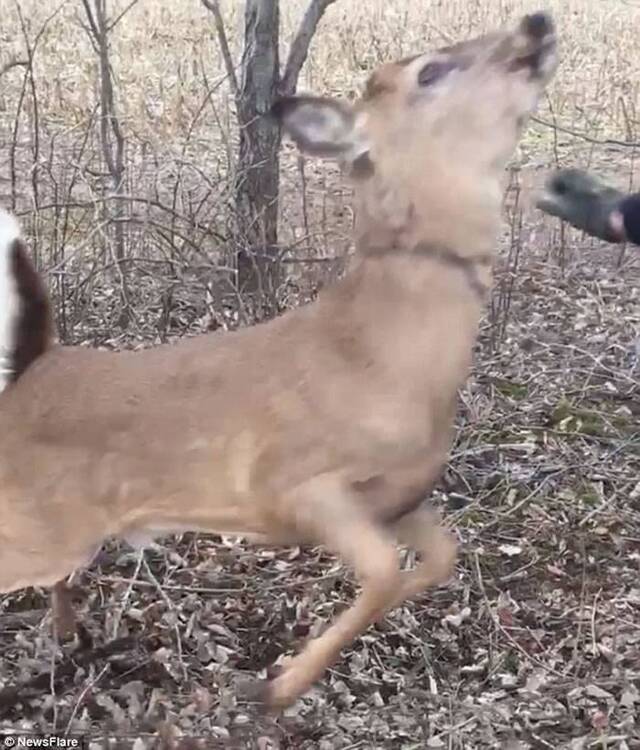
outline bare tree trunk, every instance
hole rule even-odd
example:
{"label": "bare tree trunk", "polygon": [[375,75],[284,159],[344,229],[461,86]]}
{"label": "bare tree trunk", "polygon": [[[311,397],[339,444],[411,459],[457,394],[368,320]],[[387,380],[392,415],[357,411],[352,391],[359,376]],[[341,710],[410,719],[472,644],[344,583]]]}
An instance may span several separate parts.
{"label": "bare tree trunk", "polygon": [[241,64],[241,78],[239,84],[230,52],[218,0],[201,0],[212,13],[231,88],[235,97],[240,135],[235,191],[238,220],[238,236],[241,247],[237,255],[237,271],[239,291],[253,296],[267,314],[275,312],[276,294],[283,277],[279,261],[278,228],[279,154],[281,136],[279,124],[267,116],[276,97],[280,94],[293,94],[312,39],[325,10],[336,0],[310,0],[293,41],[281,79],[279,60],[279,0],[245,0],[244,49]]}
{"label": "bare tree trunk", "polygon": [[240,132],[240,141],[237,171],[236,194],[237,209],[243,230],[241,238],[244,246],[238,256],[238,285],[240,291],[260,295],[269,308],[273,306],[279,282],[279,265],[276,261],[277,245],[280,128],[277,122],[267,116],[276,97],[279,83],[279,4],[277,0],[246,0],[244,52],[238,101],[239,107],[238,116]]}

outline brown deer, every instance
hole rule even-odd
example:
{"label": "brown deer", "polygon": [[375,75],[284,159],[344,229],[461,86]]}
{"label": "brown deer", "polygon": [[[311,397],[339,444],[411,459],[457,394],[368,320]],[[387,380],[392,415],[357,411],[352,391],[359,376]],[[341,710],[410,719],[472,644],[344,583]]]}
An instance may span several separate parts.
{"label": "brown deer", "polygon": [[[339,159],[353,181],[357,201],[356,262],[344,279],[323,291],[316,302],[263,324],[228,334],[214,334],[138,352],[114,353],[49,344],[49,316],[15,225],[5,216],[1,224],[3,366],[13,380],[0,397],[0,591],[51,585],[87,562],[106,537],[154,537],[184,530],[238,534],[261,542],[323,544],[352,565],[363,589],[353,605],[287,664],[283,672],[263,687],[268,706],[286,706],[312,685],[346,645],[386,612],[430,586],[444,583],[453,573],[458,545],[433,512],[422,505],[443,467],[450,446],[457,392],[467,376],[478,325],[492,277],[491,267],[500,215],[501,177],[525,123],[556,66],[555,34],[550,16],[540,12],[523,18],[516,27],[379,67],[357,103],[305,96],[284,99],[273,109],[286,131],[308,154]],[[396,541],[414,548],[422,558],[413,570],[400,571]],[[32,351],[28,367],[18,361],[17,351]]]}

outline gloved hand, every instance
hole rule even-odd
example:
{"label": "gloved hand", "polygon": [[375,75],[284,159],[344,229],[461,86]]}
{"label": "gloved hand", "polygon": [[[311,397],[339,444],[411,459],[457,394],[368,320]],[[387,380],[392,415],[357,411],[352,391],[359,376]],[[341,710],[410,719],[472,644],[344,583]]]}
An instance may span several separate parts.
{"label": "gloved hand", "polygon": [[[578,169],[564,169],[556,172],[550,177],[545,186],[545,191],[537,202],[537,207],[546,213],[560,218],[591,235],[609,242],[618,243],[628,239],[634,243],[633,235],[640,243],[640,194],[626,197],[624,193],[608,185],[595,176]],[[627,218],[625,210],[629,213],[629,224],[635,231],[632,236],[627,228]]]}

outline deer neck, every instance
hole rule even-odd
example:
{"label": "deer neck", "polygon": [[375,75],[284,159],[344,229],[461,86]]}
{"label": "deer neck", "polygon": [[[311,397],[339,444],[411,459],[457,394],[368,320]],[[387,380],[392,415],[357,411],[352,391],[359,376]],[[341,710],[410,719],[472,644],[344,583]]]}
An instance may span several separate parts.
{"label": "deer neck", "polygon": [[359,235],[356,249],[361,269],[358,275],[359,285],[367,287],[370,280],[383,275],[389,287],[398,287],[406,297],[408,304],[423,304],[429,305],[429,289],[447,284],[459,289],[459,295],[470,296],[480,303],[484,303],[491,284],[496,231],[485,224],[465,231],[463,236],[447,233],[429,231],[419,232],[411,228],[390,229],[388,225],[379,229],[369,223]]}
{"label": "deer neck", "polygon": [[455,171],[440,159],[434,159],[415,170],[408,170],[408,157],[400,167],[381,164],[368,180],[355,185],[356,211],[356,247],[361,256],[378,255],[387,251],[410,254],[416,249],[431,245],[448,249],[449,253],[468,259],[481,258],[493,253],[500,220],[501,200],[500,178],[490,170],[483,180],[465,172],[463,168]]}

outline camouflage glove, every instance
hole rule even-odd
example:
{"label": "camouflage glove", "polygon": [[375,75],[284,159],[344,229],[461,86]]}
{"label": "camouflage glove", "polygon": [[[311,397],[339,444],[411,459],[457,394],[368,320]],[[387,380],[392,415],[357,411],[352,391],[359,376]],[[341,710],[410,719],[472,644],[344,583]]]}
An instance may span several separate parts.
{"label": "camouflage glove", "polygon": [[634,193],[623,199],[617,208],[623,220],[623,231],[625,238],[630,242],[636,245],[640,245],[640,193]]}
{"label": "camouflage glove", "polygon": [[[607,185],[591,174],[577,169],[566,169],[558,171],[546,182],[544,195],[537,201],[537,207],[546,213],[560,218],[591,235],[609,242],[617,243],[625,240],[626,216],[623,229],[620,222],[612,221],[612,216],[616,211],[621,212],[624,203],[632,198],[636,198],[636,203],[640,203],[640,196],[631,196],[625,199],[625,194]],[[630,213],[638,213],[636,223],[640,232],[640,205]],[[628,238],[632,240],[627,231]]]}

